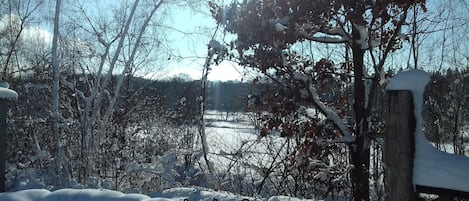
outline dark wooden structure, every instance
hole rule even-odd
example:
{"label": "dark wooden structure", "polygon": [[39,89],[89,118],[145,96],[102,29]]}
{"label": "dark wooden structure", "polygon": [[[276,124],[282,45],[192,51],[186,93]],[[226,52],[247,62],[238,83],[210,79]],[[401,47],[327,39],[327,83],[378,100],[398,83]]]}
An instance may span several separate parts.
{"label": "dark wooden structure", "polygon": [[386,120],[386,125],[387,131],[385,136],[384,153],[384,160],[386,168],[386,183],[385,187],[386,193],[386,201],[412,201],[417,200],[418,193],[422,193],[435,194],[449,198],[454,197],[465,198],[469,198],[469,192],[464,192],[455,190],[416,185],[414,190],[412,179],[413,177],[413,164],[415,149],[415,136],[416,120],[414,114],[414,105],[411,91],[387,91],[388,97],[388,116]]}
{"label": "dark wooden structure", "polygon": [[6,138],[7,140],[6,133],[6,125],[7,105],[7,100],[2,98],[0,98],[0,193],[5,191],[5,182],[6,180],[5,175],[5,171],[6,151]]}
{"label": "dark wooden structure", "polygon": [[413,190],[412,182],[413,172],[413,163],[415,143],[414,132],[415,134],[416,121],[413,114],[414,108],[412,95],[410,91],[388,91],[388,116],[386,122],[387,131],[385,136],[384,153],[384,160],[386,168],[386,201],[412,201],[417,199],[417,194]]}
{"label": "dark wooden structure", "polygon": [[6,179],[5,174],[6,168],[5,170],[6,160],[6,152],[7,148],[6,143],[7,139],[6,130],[6,122],[8,107],[8,101],[15,100],[17,99],[17,95],[15,91],[8,89],[10,85],[6,82],[2,81],[0,81],[0,89],[3,91],[0,91],[0,193],[5,191],[5,185]]}

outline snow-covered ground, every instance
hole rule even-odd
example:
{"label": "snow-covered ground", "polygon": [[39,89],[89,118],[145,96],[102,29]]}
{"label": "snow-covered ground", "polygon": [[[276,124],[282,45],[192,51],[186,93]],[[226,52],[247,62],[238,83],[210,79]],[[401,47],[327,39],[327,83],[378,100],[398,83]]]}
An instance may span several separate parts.
{"label": "snow-covered ground", "polygon": [[190,201],[212,201],[216,200],[223,201],[252,201],[257,200],[280,201],[295,201],[308,200],[306,199],[300,199],[282,196],[275,196],[268,198],[262,199],[240,196],[225,192],[219,192],[208,190],[202,190],[194,188],[175,188],[152,194],[150,196],[141,194],[125,194],[121,192],[101,189],[61,189],[52,192],[44,189],[33,189],[20,191],[16,192],[0,193],[0,201],[181,201],[185,200]]}
{"label": "snow-covered ground", "polygon": [[[209,122],[206,128],[207,138],[209,149],[209,158],[219,170],[226,170],[234,165],[236,166],[240,165],[244,172],[253,170],[252,167],[263,167],[272,162],[272,155],[269,150],[279,150],[282,145],[286,140],[277,136],[269,136],[264,138],[260,138],[252,122],[248,119],[246,114],[238,114],[231,119],[227,121],[220,119],[217,111],[209,111],[207,114],[207,122]],[[250,161],[236,161],[241,158],[248,159]]]}

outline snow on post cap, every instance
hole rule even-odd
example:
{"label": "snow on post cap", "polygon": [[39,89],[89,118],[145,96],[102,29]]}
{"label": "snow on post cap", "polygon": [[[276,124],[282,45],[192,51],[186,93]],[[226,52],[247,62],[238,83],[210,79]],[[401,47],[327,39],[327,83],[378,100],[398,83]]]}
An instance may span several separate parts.
{"label": "snow on post cap", "polygon": [[409,90],[413,92],[423,92],[426,86],[430,80],[430,77],[425,71],[416,69],[409,69],[411,70],[406,70],[399,73],[393,77],[391,78],[390,82],[387,86],[386,89],[387,91],[398,90]]}
{"label": "snow on post cap", "polygon": [[0,99],[5,99],[16,100],[18,97],[18,95],[16,91],[9,89],[9,85],[8,83],[4,81],[0,81]]}

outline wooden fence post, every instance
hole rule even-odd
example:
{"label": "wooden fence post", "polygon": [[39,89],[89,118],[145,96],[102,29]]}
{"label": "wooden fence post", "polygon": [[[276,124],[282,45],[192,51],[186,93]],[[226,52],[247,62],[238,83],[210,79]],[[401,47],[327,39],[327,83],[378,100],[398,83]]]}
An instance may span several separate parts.
{"label": "wooden fence post", "polygon": [[415,137],[414,137],[416,122],[414,115],[414,108],[412,94],[410,91],[387,91],[388,95],[388,116],[386,122],[386,127],[387,131],[385,136],[384,145],[384,156],[386,171],[385,188],[386,192],[385,201],[415,201],[417,198],[417,193],[414,192],[412,183],[413,171],[413,162],[415,146]]}
{"label": "wooden fence post", "polygon": [[9,88],[9,84],[3,81],[0,81],[0,193],[5,191],[5,183],[6,179],[5,175],[6,153],[6,142],[7,138],[6,133],[6,126],[7,110],[8,112],[7,105],[8,101],[17,99],[18,94],[14,91],[7,88]]}
{"label": "wooden fence post", "polygon": [[2,98],[0,98],[0,193],[5,191],[5,182],[6,180],[5,175],[5,171],[6,151],[6,138],[7,140],[6,133],[6,122],[7,104],[7,100]]}

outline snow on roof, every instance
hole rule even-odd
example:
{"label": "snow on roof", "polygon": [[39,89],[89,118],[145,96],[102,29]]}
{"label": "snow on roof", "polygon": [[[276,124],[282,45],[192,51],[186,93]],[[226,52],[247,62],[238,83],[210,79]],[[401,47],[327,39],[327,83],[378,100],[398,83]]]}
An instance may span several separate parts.
{"label": "snow on roof", "polygon": [[427,84],[430,80],[430,76],[422,70],[413,69],[411,70],[403,71],[392,78],[386,90],[408,90],[412,92],[414,101],[414,114],[416,118],[415,145],[413,176],[413,184],[415,185],[455,190],[469,192],[469,175],[467,172],[469,169],[469,157],[442,152],[434,147],[425,137],[423,131],[423,120],[422,116],[423,96],[424,91]]}
{"label": "snow on roof", "polygon": [[16,100],[18,97],[18,93],[13,90],[7,88],[1,87],[0,88],[0,98],[4,99],[8,99],[12,100],[10,99]]}

